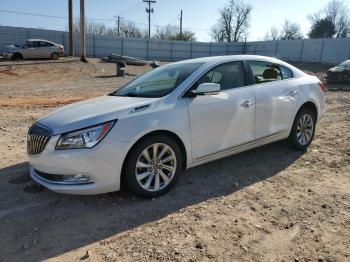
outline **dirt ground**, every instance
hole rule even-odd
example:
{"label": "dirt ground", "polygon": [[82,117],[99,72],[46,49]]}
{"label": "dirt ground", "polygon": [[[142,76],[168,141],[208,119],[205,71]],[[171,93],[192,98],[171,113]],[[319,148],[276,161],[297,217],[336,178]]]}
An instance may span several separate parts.
{"label": "dirt ground", "polygon": [[[58,63],[29,61],[21,65],[10,62],[0,63],[0,184],[0,261],[210,261],[350,261],[350,98],[349,85],[328,86],[330,91],[326,93],[327,114],[318,126],[315,139],[307,152],[295,152],[283,141],[188,170],[184,173],[175,189],[165,196],[151,200],[141,199],[122,191],[98,196],[71,196],[56,194],[36,184],[29,178],[26,154],[26,133],[28,128],[37,118],[61,105],[111,92],[137,75],[150,69],[146,67],[128,67],[126,78],[114,78],[115,66],[92,59],[87,65],[71,59],[64,59]],[[324,77],[325,65],[300,64],[300,68],[316,73],[320,78]]]}

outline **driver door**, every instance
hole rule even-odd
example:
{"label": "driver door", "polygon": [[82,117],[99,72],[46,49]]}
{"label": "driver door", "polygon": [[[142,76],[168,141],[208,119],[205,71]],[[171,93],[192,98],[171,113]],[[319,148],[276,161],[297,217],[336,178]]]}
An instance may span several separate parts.
{"label": "driver door", "polygon": [[254,92],[252,88],[246,85],[244,69],[242,62],[231,62],[219,65],[210,70],[196,82],[192,90],[196,89],[201,83],[220,83],[221,91],[216,93],[197,96],[193,98],[187,97],[190,126],[192,149],[192,156],[195,161],[199,161],[203,158],[218,154],[222,151],[228,150],[234,147],[254,140],[255,108],[255,101]]}
{"label": "driver door", "polygon": [[25,45],[22,51],[23,55],[24,58],[27,59],[37,58],[38,56],[37,54],[39,46],[39,42],[37,41],[28,41]]}

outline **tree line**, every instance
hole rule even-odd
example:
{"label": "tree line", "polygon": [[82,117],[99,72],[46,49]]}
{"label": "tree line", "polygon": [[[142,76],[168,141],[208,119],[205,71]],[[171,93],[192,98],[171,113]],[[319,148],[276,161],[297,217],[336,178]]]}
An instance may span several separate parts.
{"label": "tree line", "polygon": [[[315,13],[308,15],[308,18],[311,23],[310,30],[305,37],[302,32],[301,27],[298,23],[286,19],[280,26],[273,26],[265,33],[264,40],[290,40],[308,38],[341,38],[350,37],[350,11],[349,7],[344,0],[330,0],[327,5]],[[218,18],[216,24],[210,28],[210,34],[212,39],[217,42],[237,42],[246,41],[251,27],[251,19],[253,7],[245,0],[229,0],[219,11]],[[148,38],[148,32],[140,27],[134,22],[126,20],[121,20],[119,26],[109,27],[102,23],[98,23],[90,21],[86,22],[86,34],[117,36],[131,38]],[[195,33],[190,30],[184,30],[181,34],[178,26],[170,25],[162,27],[157,27],[156,31],[152,34],[152,38],[156,39],[169,40],[196,41]],[[74,30],[79,32],[79,20],[74,25]]]}
{"label": "tree line", "polygon": [[[108,36],[116,36],[130,38],[148,38],[148,31],[144,30],[135,23],[131,21],[124,20],[120,21],[119,30],[117,25],[113,27],[108,27],[103,23],[99,23],[87,20],[85,27],[86,34]],[[178,27],[173,25],[168,25],[164,27],[158,27],[155,32],[151,37],[155,39],[170,40],[195,41],[195,33],[189,30],[184,30],[181,34]],[[80,30],[80,21],[76,20],[73,26],[73,30],[78,34]]]}
{"label": "tree line", "polygon": [[[265,34],[264,40],[290,40],[307,38],[344,38],[350,36],[350,11],[349,7],[344,0],[330,0],[325,7],[313,14],[307,15],[312,25],[306,37],[302,34],[301,26],[297,23],[287,19],[279,26],[273,26]],[[218,42],[234,42],[245,41],[248,35],[251,24],[251,16],[253,8],[249,3],[244,0],[229,0],[225,6],[219,10],[219,17],[217,22],[211,29],[211,35],[214,40]]]}

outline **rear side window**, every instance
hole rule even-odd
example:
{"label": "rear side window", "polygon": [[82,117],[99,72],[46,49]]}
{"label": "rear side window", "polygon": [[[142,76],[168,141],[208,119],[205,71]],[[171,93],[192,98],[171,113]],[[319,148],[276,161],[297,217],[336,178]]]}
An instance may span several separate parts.
{"label": "rear side window", "polygon": [[293,78],[293,74],[291,70],[286,67],[274,63],[262,61],[250,61],[249,63],[254,78],[254,82],[255,84],[259,84],[274,81],[285,79]]}
{"label": "rear side window", "polygon": [[199,84],[206,83],[215,83],[220,84],[222,90],[226,90],[239,87],[245,86],[244,70],[243,67],[242,62],[229,62],[231,63],[226,63],[215,67],[207,72],[204,76],[201,77],[196,84],[196,88]]}
{"label": "rear side window", "polygon": [[49,42],[41,41],[40,41],[40,47],[50,47],[54,45],[50,43]]}
{"label": "rear side window", "polygon": [[282,78],[284,79],[288,79],[293,78],[293,73],[289,68],[282,66],[280,66],[280,67],[282,74]]}

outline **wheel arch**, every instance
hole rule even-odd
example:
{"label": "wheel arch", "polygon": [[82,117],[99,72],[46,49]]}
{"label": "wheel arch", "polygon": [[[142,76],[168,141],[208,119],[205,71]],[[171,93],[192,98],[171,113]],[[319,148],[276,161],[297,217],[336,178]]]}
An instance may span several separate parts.
{"label": "wheel arch", "polygon": [[296,115],[303,109],[306,108],[310,109],[314,114],[317,121],[318,117],[319,113],[318,114],[318,109],[316,103],[315,103],[311,101],[306,101],[308,102],[304,102],[300,107]]}
{"label": "wheel arch", "polygon": [[121,172],[121,176],[120,181],[121,179],[121,185],[125,184],[124,183],[124,178],[125,166],[128,158],[131,152],[135,147],[138,144],[143,140],[147,138],[147,137],[159,135],[165,135],[169,137],[175,141],[179,146],[180,149],[183,156],[183,160],[182,167],[183,171],[187,166],[187,153],[185,145],[183,141],[178,135],[171,131],[167,130],[156,130],[148,133],[139,138],[130,148],[123,161]]}

